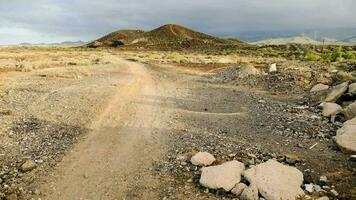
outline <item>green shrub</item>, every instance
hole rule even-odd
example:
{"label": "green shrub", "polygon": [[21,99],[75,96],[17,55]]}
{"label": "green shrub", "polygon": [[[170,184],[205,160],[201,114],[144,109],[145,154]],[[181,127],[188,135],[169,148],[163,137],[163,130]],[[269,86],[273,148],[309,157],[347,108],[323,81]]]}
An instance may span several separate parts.
{"label": "green shrub", "polygon": [[308,50],[305,55],[305,60],[310,61],[316,61],[320,60],[320,56],[313,52],[314,51]]}

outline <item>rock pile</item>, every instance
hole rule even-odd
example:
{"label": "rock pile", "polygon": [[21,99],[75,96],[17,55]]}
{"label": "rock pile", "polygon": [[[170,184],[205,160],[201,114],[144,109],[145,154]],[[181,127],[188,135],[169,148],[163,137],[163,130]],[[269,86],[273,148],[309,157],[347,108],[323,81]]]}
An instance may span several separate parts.
{"label": "rock pile", "polygon": [[[286,200],[293,200],[300,196],[305,195],[301,187],[303,183],[303,174],[297,168],[284,165],[275,160],[271,159],[268,161],[252,167],[246,170],[244,164],[235,160],[229,161],[219,165],[205,167],[201,168],[201,176],[199,182],[202,186],[211,189],[223,189],[227,192],[230,192],[243,200],[258,200],[259,195],[266,199],[273,200],[285,199]],[[205,152],[200,152],[196,154],[199,158],[203,155],[210,157],[212,156]],[[240,182],[243,177],[248,183],[248,185],[242,182]],[[197,165],[196,163],[193,158],[191,163]]]}
{"label": "rock pile", "polygon": [[[348,121],[337,131],[336,142],[339,147],[344,151],[354,153],[356,152],[356,90],[356,83],[349,84],[347,81],[338,85],[334,86],[323,101],[321,105],[323,109],[321,114],[325,117],[331,117],[331,121],[334,122],[337,114],[343,114],[344,118]],[[310,93],[316,93],[327,90],[329,86],[321,84],[317,84],[311,89]],[[348,96],[343,99],[347,99],[347,101],[343,101],[342,96]]]}

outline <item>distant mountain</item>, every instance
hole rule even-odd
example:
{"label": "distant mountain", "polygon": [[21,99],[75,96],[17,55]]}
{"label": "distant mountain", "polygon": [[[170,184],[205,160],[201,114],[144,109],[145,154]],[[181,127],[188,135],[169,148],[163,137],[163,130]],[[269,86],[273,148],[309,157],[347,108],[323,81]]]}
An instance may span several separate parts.
{"label": "distant mountain", "polygon": [[82,41],[78,40],[80,41],[67,41],[59,43],[25,43],[27,42],[18,44],[18,46],[80,46],[85,44],[87,43]]}
{"label": "distant mountain", "polygon": [[182,26],[173,24],[168,24],[162,26],[158,28],[147,32],[140,30],[122,30],[116,31],[94,41],[88,44],[89,47],[113,47],[134,48],[157,49],[189,49],[194,48],[215,47],[219,47],[227,45],[235,46],[242,45],[247,45],[247,44],[237,39],[233,40],[224,39],[205,34],[205,33],[198,32]]}
{"label": "distant mountain", "polygon": [[321,42],[317,41],[305,36],[296,36],[296,37],[278,38],[269,39],[257,41],[249,44],[260,45],[278,45],[295,44],[322,44]]}

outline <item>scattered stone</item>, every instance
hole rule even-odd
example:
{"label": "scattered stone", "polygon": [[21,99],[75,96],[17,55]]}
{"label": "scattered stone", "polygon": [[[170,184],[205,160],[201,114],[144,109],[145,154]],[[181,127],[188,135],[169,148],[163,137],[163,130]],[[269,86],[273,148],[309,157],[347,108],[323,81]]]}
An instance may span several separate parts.
{"label": "scattered stone", "polygon": [[303,181],[303,174],[296,168],[284,165],[274,160],[271,159],[266,162],[258,165],[250,169],[246,170],[243,174],[244,176],[251,184],[256,186],[263,197],[270,200],[278,200],[282,199],[287,200],[293,200],[297,197],[305,194],[301,188]]}
{"label": "scattered stone", "polygon": [[326,196],[322,197],[321,197],[316,200],[328,200],[330,199]]}
{"label": "scattered stone", "polygon": [[324,184],[328,182],[327,177],[325,176],[320,176],[319,180],[320,182],[320,183]]}
{"label": "scattered stone", "polygon": [[6,200],[17,200],[18,198],[16,194],[13,193],[9,195],[6,197]]}
{"label": "scattered stone", "polygon": [[319,193],[320,192],[324,192],[324,190],[318,185],[314,184],[313,186],[315,191]]}
{"label": "scattered stone", "polygon": [[285,159],[288,164],[292,164],[292,165],[300,161],[300,159],[298,155],[294,154],[287,154],[286,157],[286,159]]}
{"label": "scattered stone", "polygon": [[21,171],[23,172],[27,172],[32,170],[36,168],[37,166],[37,164],[32,160],[28,160],[22,164],[20,168]]}
{"label": "scattered stone", "polygon": [[336,141],[337,145],[344,151],[347,152],[351,152],[355,153],[356,151],[356,117],[344,123],[344,125],[338,131],[337,129]]}
{"label": "scattered stone", "polygon": [[356,83],[353,83],[349,85],[349,89],[348,93],[352,95],[356,94]]}
{"label": "scattered stone", "polygon": [[330,89],[329,88],[329,86],[324,84],[323,84],[320,83],[316,85],[312,87],[313,88],[309,91],[312,92],[318,92],[326,90]]}
{"label": "scattered stone", "polygon": [[313,193],[314,192],[314,188],[313,184],[305,184],[305,190],[309,193]]}
{"label": "scattered stone", "polygon": [[333,88],[332,90],[327,96],[325,100],[327,102],[336,102],[339,97],[340,97],[347,91],[348,87],[348,82],[344,82],[344,83],[338,85]]}
{"label": "scattered stone", "polygon": [[276,63],[274,63],[270,65],[269,70],[270,73],[275,72],[277,72],[277,67]]}
{"label": "scattered stone", "polygon": [[339,194],[335,189],[331,189],[333,190],[330,190],[330,193],[334,196],[338,196]]}
{"label": "scattered stone", "polygon": [[258,200],[258,190],[256,186],[251,185],[251,186],[245,188],[241,194],[240,199],[243,200]]}
{"label": "scattered stone", "polygon": [[201,170],[202,172],[200,180],[200,184],[208,188],[213,189],[218,189],[222,188],[227,191],[230,191],[236,184],[240,182],[241,178],[241,175],[245,168],[243,163],[242,163],[235,160],[234,161],[230,161],[217,166],[203,167]]}
{"label": "scattered stone", "polygon": [[347,120],[348,118],[348,120],[353,118],[356,117],[356,101],[346,107],[344,110],[344,113]]}
{"label": "scattered stone", "polygon": [[356,155],[351,155],[349,159],[351,161],[356,162]]}
{"label": "scattered stone", "polygon": [[247,185],[243,183],[239,183],[235,185],[235,186],[231,191],[231,193],[235,194],[236,196],[240,196],[244,189],[247,188]]}
{"label": "scattered stone", "polygon": [[325,117],[329,117],[334,116],[342,112],[343,110],[341,106],[335,103],[325,103],[322,105],[323,109],[322,115]]}
{"label": "scattered stone", "polygon": [[210,165],[216,160],[214,156],[207,152],[199,152],[191,158],[191,162],[193,165],[202,166],[208,166]]}

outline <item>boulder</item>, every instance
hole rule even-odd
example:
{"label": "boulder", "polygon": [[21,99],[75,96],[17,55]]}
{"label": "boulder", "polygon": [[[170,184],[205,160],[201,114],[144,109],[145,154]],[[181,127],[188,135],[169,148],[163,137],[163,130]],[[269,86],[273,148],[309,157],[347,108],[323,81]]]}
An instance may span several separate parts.
{"label": "boulder", "polygon": [[323,103],[322,107],[323,107],[322,115],[325,117],[335,116],[336,115],[342,112],[343,110],[341,106],[335,103]]}
{"label": "boulder", "polygon": [[207,152],[198,152],[198,153],[194,155],[191,159],[191,163],[194,165],[201,166],[207,166],[212,164],[216,159],[215,160],[214,156]]}
{"label": "boulder", "polygon": [[217,166],[203,167],[201,170],[202,172],[200,180],[200,184],[208,188],[213,189],[218,189],[222,188],[226,191],[230,191],[236,184],[240,182],[241,178],[241,175],[245,168],[243,163],[242,163],[235,160],[234,161],[230,161]]}
{"label": "boulder", "polygon": [[277,72],[277,67],[276,63],[274,63],[270,65],[269,70],[270,73],[275,72]]}
{"label": "boulder", "polygon": [[21,166],[20,169],[22,172],[27,172],[32,170],[36,168],[37,166],[37,165],[34,161],[30,160],[25,161]]}
{"label": "boulder", "polygon": [[353,118],[356,117],[356,101],[346,107],[344,110],[344,112],[345,116],[348,120]]}
{"label": "boulder", "polygon": [[345,122],[343,126],[337,131],[336,140],[337,145],[345,152],[355,153],[356,151],[356,117],[352,119]]}
{"label": "boulder", "polygon": [[247,170],[242,175],[249,181],[251,185],[255,185],[260,193],[263,197],[269,200],[281,200],[279,199],[288,200],[295,200],[298,196],[305,195],[301,187],[303,180],[303,174],[299,170],[294,167],[287,166],[280,163],[272,159],[253,167]]}
{"label": "boulder", "polygon": [[252,185],[244,189],[240,197],[241,200],[258,200],[258,190],[256,186]]}
{"label": "boulder", "polygon": [[332,90],[327,96],[325,100],[327,102],[336,102],[339,97],[340,97],[347,91],[348,87],[348,82],[344,82],[344,83],[338,85],[333,88]]}
{"label": "boulder", "polygon": [[312,92],[317,92],[324,91],[329,89],[329,86],[324,84],[323,84],[320,83],[316,85],[312,87],[313,88],[309,91]]}
{"label": "boulder", "polygon": [[97,48],[102,46],[103,44],[104,43],[97,41],[95,41],[88,44],[89,49],[90,48]]}
{"label": "boulder", "polygon": [[352,95],[356,95],[356,83],[353,83],[349,85],[349,89],[348,93]]}
{"label": "boulder", "polygon": [[231,193],[235,194],[236,196],[240,196],[244,189],[247,188],[247,185],[243,183],[239,183],[235,185],[235,186],[231,191]]}

